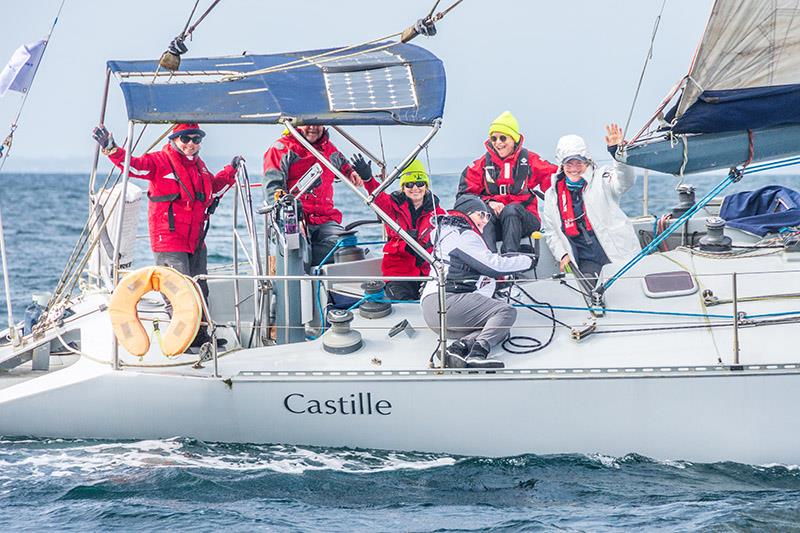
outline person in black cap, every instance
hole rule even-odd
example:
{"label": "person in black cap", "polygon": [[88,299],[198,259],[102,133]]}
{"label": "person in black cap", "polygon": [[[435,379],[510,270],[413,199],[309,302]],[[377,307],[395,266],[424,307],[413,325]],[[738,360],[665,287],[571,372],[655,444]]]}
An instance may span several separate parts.
{"label": "person in black cap", "polygon": [[[431,237],[435,255],[445,263],[446,285],[447,337],[458,339],[447,348],[446,367],[503,368],[505,363],[489,356],[492,348],[507,338],[516,318],[516,310],[509,304],[492,298],[496,285],[496,278],[529,270],[533,265],[533,257],[526,255],[503,256],[490,250],[480,235],[493,215],[479,196],[461,195],[449,216],[439,217],[438,226]],[[439,301],[437,295],[437,283],[429,280],[423,291],[421,301],[425,323],[435,332],[439,333]]]}

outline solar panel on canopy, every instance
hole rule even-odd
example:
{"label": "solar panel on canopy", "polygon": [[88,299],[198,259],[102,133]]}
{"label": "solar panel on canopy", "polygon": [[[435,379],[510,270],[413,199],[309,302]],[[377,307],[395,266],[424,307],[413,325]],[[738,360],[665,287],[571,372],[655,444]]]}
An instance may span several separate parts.
{"label": "solar panel on canopy", "polygon": [[326,50],[267,55],[245,55],[236,57],[183,59],[181,70],[167,83],[151,83],[157,65],[155,61],[110,61],[109,68],[120,78],[129,119],[140,122],[278,123],[282,117],[293,117],[306,124],[357,125],[388,125],[395,124],[430,125],[443,114],[446,86],[444,70],[441,60],[423,48],[408,44],[393,44],[389,49],[374,51],[364,48],[328,55]]}

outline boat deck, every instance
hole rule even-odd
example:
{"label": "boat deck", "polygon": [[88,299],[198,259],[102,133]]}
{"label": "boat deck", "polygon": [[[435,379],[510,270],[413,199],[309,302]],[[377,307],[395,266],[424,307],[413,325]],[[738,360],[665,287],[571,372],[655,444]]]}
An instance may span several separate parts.
{"label": "boat deck", "polygon": [[[719,273],[718,258],[693,255],[680,250],[649,257],[613,286],[606,295],[607,314],[593,319],[582,295],[559,281],[551,279],[525,282],[520,286],[538,301],[553,304],[556,319],[576,329],[594,321],[596,330],[581,341],[576,341],[570,328],[557,324],[551,342],[540,350],[527,354],[509,354],[499,345],[491,354],[502,360],[508,369],[591,369],[730,365],[735,363],[732,304],[705,307],[702,293],[710,289],[718,298],[729,298],[732,292],[731,275]],[[228,328],[220,328],[233,348],[219,355],[219,372],[224,377],[250,372],[389,372],[425,370],[438,344],[436,335],[423,323],[419,305],[414,303],[394,304],[391,315],[378,319],[365,319],[356,312],[351,327],[362,334],[364,345],[352,354],[343,355],[326,352],[321,339],[280,346],[270,346],[244,350],[236,348]],[[800,342],[800,328],[794,323],[760,325],[744,322],[739,326],[740,364],[781,364],[793,362],[797,357],[784,348]],[[735,260],[730,264],[737,269],[739,297],[800,292],[800,279],[793,270],[788,270],[783,252]],[[200,376],[212,374],[213,362],[203,362],[203,368],[191,368],[198,357],[191,353],[167,360],[154,345],[143,359],[123,354],[123,365],[147,372],[163,372]],[[642,277],[647,273],[685,270],[696,272],[714,272],[713,276],[696,276],[698,288],[691,294],[662,298],[651,298],[644,293]],[[786,298],[742,302],[738,310],[757,320],[779,320],[797,311],[796,299]],[[550,317],[518,306],[518,319],[510,335],[532,337],[545,345],[554,327]],[[83,348],[98,359],[109,361],[110,336],[94,334],[91,340],[84,339]],[[412,327],[390,339],[388,331],[405,319]],[[549,316],[548,307],[536,303],[536,309]],[[519,338],[519,344],[531,344],[535,342]],[[101,313],[92,320],[107,320]],[[777,272],[766,276],[761,274],[767,271]],[[575,288],[574,279],[566,283]],[[606,268],[614,273],[614,264]]]}
{"label": "boat deck", "polygon": [[[530,353],[511,353],[498,345],[491,354],[504,362],[507,369],[536,371],[697,367],[716,368],[737,363],[734,346],[733,307],[729,302],[707,308],[703,296],[706,290],[723,300],[732,295],[732,275],[720,271],[721,256],[707,256],[677,250],[647,257],[606,292],[606,315],[593,318],[574,278],[530,280],[519,284],[536,302],[521,293],[515,295],[521,301],[535,305],[534,310],[518,306],[517,322],[510,333],[518,345],[533,347],[540,343],[546,346]],[[364,347],[348,355],[330,353],[323,348],[323,338],[286,345],[243,349],[238,346],[231,323],[222,323],[217,332],[228,340],[227,351],[220,351],[218,370],[222,378],[257,373],[392,373],[427,371],[438,344],[437,336],[424,324],[419,303],[394,304],[390,315],[377,319],[362,318],[356,310],[351,327],[361,333]],[[800,343],[800,327],[786,319],[797,316],[797,298],[761,298],[753,301],[747,297],[800,293],[800,277],[793,266],[794,254],[768,250],[751,257],[727,258],[726,268],[736,270],[740,312],[747,316],[738,329],[739,365],[792,364],[797,357],[785,347]],[[98,294],[85,298],[80,305],[92,311],[70,326],[80,329],[80,347],[87,358],[110,366],[112,340],[107,313],[101,310],[105,295]],[[142,359],[119,349],[123,370],[201,377],[213,376],[213,361],[199,362],[196,352],[166,359],[155,341]],[[648,297],[643,288],[643,275],[682,270],[695,274],[697,290],[688,294],[658,298]],[[9,372],[0,372],[0,389],[40,375],[28,363]],[[78,356],[51,356],[51,372],[70,365]],[[593,323],[595,331],[577,342],[573,329]],[[391,338],[387,332],[405,320],[411,327]],[[563,322],[554,326],[546,303],[552,305],[556,320]],[[618,265],[606,265],[605,277],[615,273]]]}

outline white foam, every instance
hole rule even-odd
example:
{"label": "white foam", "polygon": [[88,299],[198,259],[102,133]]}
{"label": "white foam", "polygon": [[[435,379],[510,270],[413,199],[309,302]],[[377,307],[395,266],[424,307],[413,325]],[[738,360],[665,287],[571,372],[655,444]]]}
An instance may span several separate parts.
{"label": "white foam", "polygon": [[[456,458],[444,456],[348,450],[335,450],[317,451],[296,447],[272,446],[231,446],[215,444],[199,444],[200,450],[191,449],[196,445],[177,439],[166,439],[118,443],[102,443],[54,448],[20,449],[20,441],[14,442],[14,450],[9,453],[0,452],[0,481],[10,475],[18,479],[20,470],[25,470],[30,477],[83,475],[119,469],[121,467],[144,468],[199,468],[240,471],[253,471],[266,470],[289,474],[301,474],[308,471],[328,470],[352,473],[366,473],[402,470],[422,470],[456,464]],[[42,441],[29,441],[38,444]],[[18,460],[21,455],[28,455]]]}
{"label": "white foam", "polygon": [[611,456],[595,453],[591,454],[585,454],[585,457],[593,461],[598,462],[604,466],[608,468],[620,469],[619,458]]}

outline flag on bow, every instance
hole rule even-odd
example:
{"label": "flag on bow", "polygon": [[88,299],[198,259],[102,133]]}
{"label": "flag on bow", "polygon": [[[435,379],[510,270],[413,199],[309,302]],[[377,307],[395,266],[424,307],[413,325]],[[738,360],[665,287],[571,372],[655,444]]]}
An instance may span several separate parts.
{"label": "flag on bow", "polygon": [[12,90],[25,93],[29,90],[39,65],[43,53],[48,41],[44,39],[32,43],[20,46],[14,53],[8,63],[0,74],[0,97],[4,96],[8,90]]}

